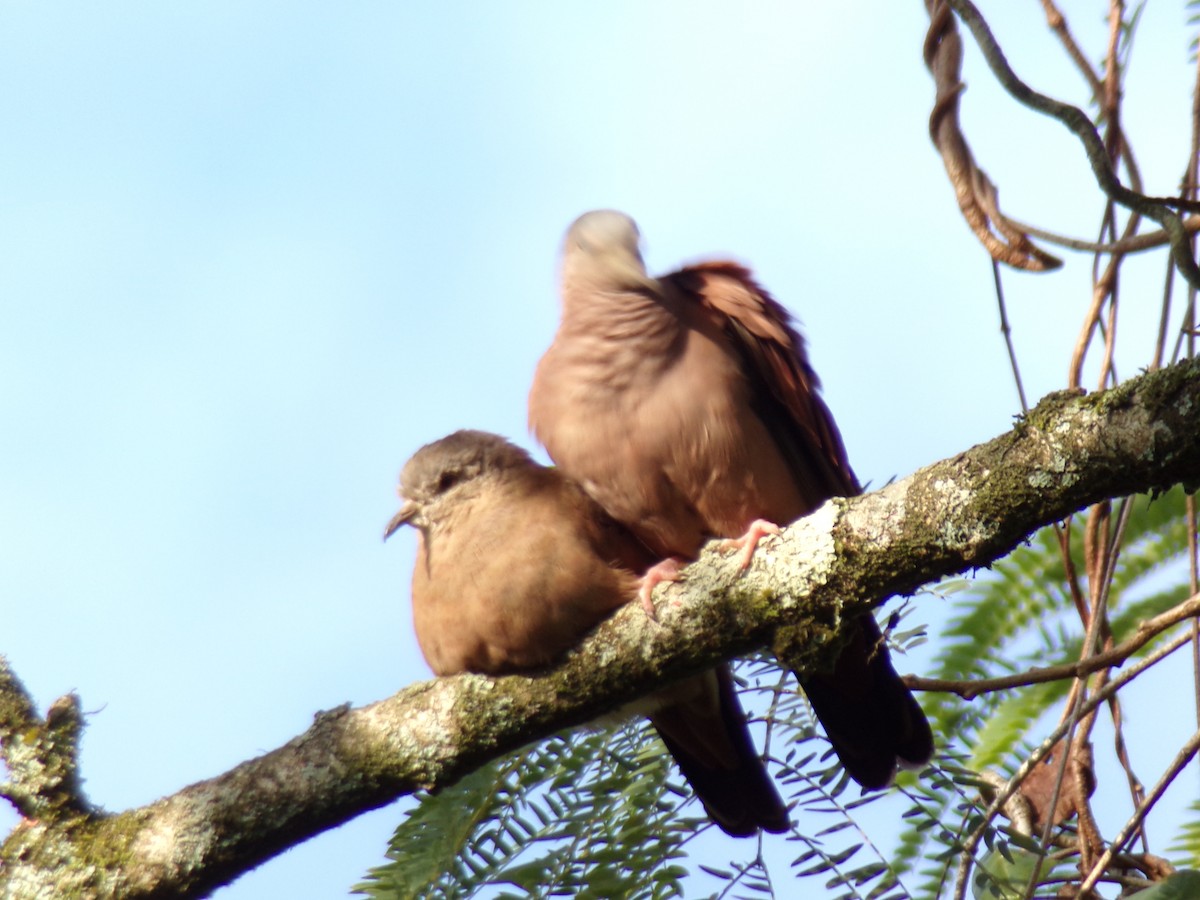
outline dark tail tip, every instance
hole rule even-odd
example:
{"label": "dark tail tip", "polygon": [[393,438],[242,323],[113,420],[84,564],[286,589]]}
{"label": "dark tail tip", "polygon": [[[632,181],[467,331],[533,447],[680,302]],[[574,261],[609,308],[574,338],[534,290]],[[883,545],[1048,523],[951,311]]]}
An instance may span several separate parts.
{"label": "dark tail tip", "polygon": [[831,674],[805,678],[802,685],[839,758],[851,777],[866,789],[884,788],[892,783],[897,767],[918,768],[930,761],[934,751],[933,734],[922,709],[896,673],[878,627],[871,615],[861,617],[862,626],[845,647]]}
{"label": "dark tail tip", "polygon": [[707,697],[686,702],[678,702],[657,711],[651,717],[651,721],[711,819],[726,833],[735,837],[750,837],[762,830],[774,833],[785,833],[791,826],[787,809],[754,745],[728,669],[722,665],[707,677],[715,675]]}

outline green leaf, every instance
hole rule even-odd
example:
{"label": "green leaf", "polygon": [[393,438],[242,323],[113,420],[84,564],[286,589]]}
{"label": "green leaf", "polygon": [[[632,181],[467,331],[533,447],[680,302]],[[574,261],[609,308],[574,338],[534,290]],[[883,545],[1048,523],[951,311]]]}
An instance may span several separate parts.
{"label": "green leaf", "polygon": [[1130,895],[1141,900],[1193,900],[1200,895],[1200,871],[1192,870],[1182,870],[1172,874],[1163,881]]}
{"label": "green leaf", "polygon": [[977,865],[972,882],[972,892],[976,900],[1021,900],[1025,895],[1025,889],[1039,864],[1041,857],[1020,849],[1004,854],[997,851],[988,853]]}

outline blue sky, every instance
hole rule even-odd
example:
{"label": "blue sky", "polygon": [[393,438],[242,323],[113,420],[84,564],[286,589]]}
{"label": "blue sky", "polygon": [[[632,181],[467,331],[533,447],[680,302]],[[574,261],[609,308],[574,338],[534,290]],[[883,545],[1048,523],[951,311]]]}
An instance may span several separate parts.
{"label": "blue sky", "polygon": [[[524,401],[533,367],[555,328],[557,247],[567,223],[589,207],[620,207],[640,220],[652,271],[711,254],[740,258],[800,318],[859,476],[878,484],[1004,431],[1019,410],[997,324],[989,263],[962,222],[925,128],[933,90],[919,54],[926,24],[922,5],[679,2],[582,4],[127,3],[103,5],[7,4],[0,8],[0,420],[0,646],[41,705],[75,689],[90,712],[82,757],[90,798],[113,811],[147,802],[287,741],[321,708],[375,701],[428,674],[411,635],[407,604],[412,538],[380,543],[400,465],[417,446],[462,426],[497,430],[528,446]],[[1013,216],[1082,237],[1093,234],[1101,204],[1073,137],[1005,100],[970,52],[963,119],[976,151]],[[1192,78],[1182,9],[1151,4],[1134,54],[1126,123],[1151,191],[1172,192],[1185,161]],[[1088,261],[1078,258],[1055,276],[1006,275],[1013,326],[1031,399],[1060,386],[1088,293]],[[336,897],[380,859],[400,807],[375,812],[269,863],[217,896]],[[1017,72],[1081,106],[1089,97],[1031,6],[985,4]],[[1162,256],[1128,266],[1118,360],[1124,375],[1146,364],[1156,323]],[[1076,3],[1071,23],[1096,59],[1104,48],[1101,10]]]}

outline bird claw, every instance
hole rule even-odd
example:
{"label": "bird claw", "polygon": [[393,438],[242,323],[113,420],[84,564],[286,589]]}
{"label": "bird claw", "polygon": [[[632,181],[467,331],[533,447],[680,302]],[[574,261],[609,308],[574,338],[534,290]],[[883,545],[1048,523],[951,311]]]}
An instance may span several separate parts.
{"label": "bird claw", "polygon": [[723,540],[720,546],[722,550],[740,550],[738,561],[739,569],[746,570],[750,565],[759,541],[764,537],[771,535],[778,535],[782,532],[779,526],[769,521],[761,519],[757,519],[752,522],[744,535],[740,538]]}
{"label": "bird claw", "polygon": [[652,597],[653,590],[659,584],[665,582],[676,582],[683,580],[680,571],[686,561],[679,557],[670,557],[657,563],[645,572],[642,578],[638,594],[639,599],[644,610],[651,621],[657,622],[658,618]]}

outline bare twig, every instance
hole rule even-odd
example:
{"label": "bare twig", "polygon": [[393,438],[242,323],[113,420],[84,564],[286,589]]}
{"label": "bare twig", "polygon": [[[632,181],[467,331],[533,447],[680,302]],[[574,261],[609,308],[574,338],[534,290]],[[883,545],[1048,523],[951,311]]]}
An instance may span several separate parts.
{"label": "bare twig", "polygon": [[1175,268],[1168,263],[1165,269],[1165,274],[1158,332],[1154,348],[1154,353],[1149,368],[1153,370],[1159,368],[1163,363],[1170,321],[1174,283]]}
{"label": "bare twig", "polygon": [[1067,25],[1065,17],[1052,0],[1043,0],[1043,5],[1048,24],[1058,37],[1068,55],[1075,63],[1077,68],[1088,82],[1094,96],[1099,99],[1103,92],[1101,81],[1094,71],[1086,56],[1076,42]]}
{"label": "bare twig", "polygon": [[[953,898],[957,900],[963,900],[975,853],[989,824],[1024,780],[1066,734],[1071,723],[1066,721],[1055,729],[1018,769],[1005,787],[988,806],[979,824],[963,843]],[[1086,701],[1080,709],[1080,714],[1087,714],[1137,677],[1189,642],[1191,635],[1182,635],[1124,671]]]}
{"label": "bare twig", "polygon": [[[1183,196],[1194,200],[1200,192],[1200,55],[1196,62],[1196,75],[1193,89],[1191,142],[1182,188]],[[1189,583],[1193,592],[1200,590],[1200,548],[1197,533],[1197,506],[1194,493],[1188,495],[1186,509],[1188,536]],[[1200,726],[1200,622],[1192,622],[1193,687],[1197,721]],[[1169,296],[1165,299],[1159,341],[1156,350],[1156,363],[1160,360],[1165,343],[1166,325],[1169,314]],[[1190,288],[1188,306],[1182,330],[1187,330],[1194,315],[1197,290]],[[1194,333],[1190,333],[1187,341],[1189,357],[1194,353]]]}
{"label": "bare twig", "polygon": [[1025,392],[1007,315],[1006,305],[999,263],[993,258],[992,265],[993,277],[1000,318],[1000,329],[1004,339],[1022,412],[1028,412],[1028,407]]}
{"label": "bare twig", "polygon": [[[1085,79],[1097,103],[1101,103],[1106,94],[1106,88],[1072,35],[1067,25],[1065,17],[1051,0],[1043,0],[1043,7],[1046,13],[1048,23],[1059,39],[1067,53]],[[1125,163],[1131,186],[1136,192],[1142,192],[1142,181],[1136,160],[1123,129],[1119,129],[1115,136],[1117,143],[1116,150]]]}
{"label": "bare twig", "polygon": [[[1104,254],[1115,254],[1130,255],[1168,245],[1171,237],[1164,229],[1128,236],[1113,242],[1101,242],[1069,237],[1010,218],[1010,221],[1014,226],[1033,237],[1074,250]],[[1190,236],[1200,230],[1200,216],[1190,216],[1181,221],[1184,229]]]}
{"label": "bare twig", "polygon": [[[1193,591],[1200,590],[1200,548],[1197,533],[1197,506],[1194,494],[1189,494],[1186,501],[1186,516],[1188,535],[1189,584]],[[1200,621],[1193,619],[1192,628],[1193,684],[1198,726],[1200,724]]]}
{"label": "bare twig", "polygon": [[1170,785],[1200,749],[1200,729],[1183,746],[1166,771],[1147,796],[1146,801],[1136,809],[1133,815],[1115,839],[1096,862],[1080,886],[1079,895],[1085,896],[1090,892],[1100,878],[1115,853],[1119,852],[1137,831],[1148,814]]}
{"label": "bare twig", "polygon": [[970,700],[984,693],[1073,678],[1083,678],[1097,671],[1122,664],[1160,633],[1181,622],[1200,616],[1200,592],[1169,610],[1139,624],[1133,635],[1109,650],[1077,661],[1046,667],[1039,667],[1011,675],[994,678],[969,681],[958,681],[907,676],[903,679],[906,685],[915,690],[949,692]]}

